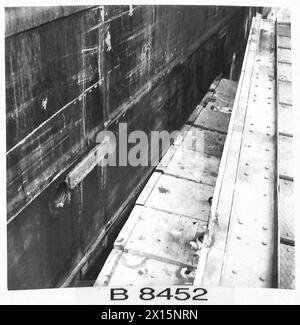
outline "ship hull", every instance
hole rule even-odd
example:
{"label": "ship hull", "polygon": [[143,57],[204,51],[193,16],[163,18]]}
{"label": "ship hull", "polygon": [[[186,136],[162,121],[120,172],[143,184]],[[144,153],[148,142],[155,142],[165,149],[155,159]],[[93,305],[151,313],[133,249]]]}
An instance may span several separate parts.
{"label": "ship hull", "polygon": [[103,130],[109,130],[117,133],[119,123],[127,123],[128,132],[141,129],[150,137],[151,131],[172,130],[179,129],[199,102],[216,76],[222,73],[223,77],[237,79],[254,9],[236,7],[194,6],[98,6],[94,7],[55,7],[38,10],[33,8],[7,8],[6,13],[6,104],[7,126],[7,227],[8,249],[8,289],[31,289],[85,284],[93,280],[95,265],[99,268],[141,188],[153,170],[153,166],[95,166],[73,189],[68,189],[65,181],[67,176],[89,153],[95,147],[97,134]]}

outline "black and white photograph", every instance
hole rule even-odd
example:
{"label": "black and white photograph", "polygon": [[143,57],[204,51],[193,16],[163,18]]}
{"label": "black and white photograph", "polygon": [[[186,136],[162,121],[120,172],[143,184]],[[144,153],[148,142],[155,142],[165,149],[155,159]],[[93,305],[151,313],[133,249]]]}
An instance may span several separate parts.
{"label": "black and white photograph", "polygon": [[294,131],[299,127],[294,112],[293,91],[297,92],[294,79],[294,41],[298,36],[293,33],[294,16],[290,7],[240,2],[240,6],[227,3],[162,4],[156,3],[114,4],[30,5],[29,1],[20,6],[4,6],[4,56],[3,79],[5,115],[3,123],[4,179],[6,214],[5,226],[6,286],[8,293],[21,294],[25,291],[42,292],[47,289],[75,288],[80,296],[80,290],[104,290],[117,287],[116,295],[127,300],[130,288],[139,288],[138,298],[155,304],[158,296],[171,302],[192,299],[191,303],[213,299],[213,290],[233,290],[237,288],[272,289],[276,292],[296,291],[296,232],[295,155]]}

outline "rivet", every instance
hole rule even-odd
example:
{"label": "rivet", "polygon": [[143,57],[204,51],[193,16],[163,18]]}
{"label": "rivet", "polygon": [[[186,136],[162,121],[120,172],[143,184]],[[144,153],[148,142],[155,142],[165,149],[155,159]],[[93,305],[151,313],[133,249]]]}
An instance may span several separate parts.
{"label": "rivet", "polygon": [[245,165],[248,166],[249,166],[249,163],[246,162]]}
{"label": "rivet", "polygon": [[266,175],[264,178],[265,179],[269,179]]}
{"label": "rivet", "polygon": [[265,166],[265,169],[268,170],[270,168],[267,166]]}
{"label": "rivet", "polygon": [[248,173],[246,172],[243,173],[245,174],[243,175],[248,176]]}
{"label": "rivet", "polygon": [[265,282],[265,279],[263,277],[259,277],[260,281]]}
{"label": "rivet", "polygon": [[237,271],[233,270],[232,271],[232,272],[235,276],[237,273]]}
{"label": "rivet", "polygon": [[266,151],[270,151],[267,147],[265,150]]}
{"label": "rivet", "polygon": [[239,240],[243,239],[239,236],[235,237]]}
{"label": "rivet", "polygon": [[266,242],[262,242],[263,247],[264,246],[267,246],[267,243]]}
{"label": "rivet", "polygon": [[268,230],[268,228],[263,226],[262,228],[264,231]]}

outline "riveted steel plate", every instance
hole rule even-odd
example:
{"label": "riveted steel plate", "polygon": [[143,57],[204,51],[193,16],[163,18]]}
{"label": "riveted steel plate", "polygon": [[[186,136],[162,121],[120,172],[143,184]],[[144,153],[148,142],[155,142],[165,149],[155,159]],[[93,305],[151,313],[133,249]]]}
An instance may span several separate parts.
{"label": "riveted steel plate", "polygon": [[272,287],[274,275],[274,251],[276,246],[275,239],[274,210],[274,190],[275,186],[274,171],[276,151],[275,146],[275,105],[273,96],[275,84],[274,79],[274,69],[270,61],[273,55],[269,50],[273,43],[274,24],[264,21],[260,36],[259,50],[256,54],[249,94],[247,111],[243,129],[243,138],[238,165],[238,171],[233,198],[225,260],[221,281],[222,285],[252,287]]}
{"label": "riveted steel plate", "polygon": [[[227,244],[231,235],[231,227],[232,223],[237,221],[232,216],[232,206],[236,191],[236,173],[238,169],[241,148],[245,148],[252,151],[255,156],[257,149],[253,148],[253,141],[241,143],[243,136],[245,115],[247,111],[250,100],[249,95],[250,86],[256,73],[260,74],[260,71],[253,72],[256,62],[262,61],[262,58],[255,58],[258,46],[258,41],[260,33],[260,20],[256,18],[253,20],[244,60],[242,72],[238,89],[236,111],[234,116],[233,127],[228,135],[229,145],[226,150],[226,155],[222,157],[222,170],[218,177],[222,177],[217,184],[219,187],[219,194],[213,199],[213,206],[216,201],[216,214],[214,216],[218,221],[213,233],[214,241],[209,251],[202,280],[200,276],[197,280],[197,284],[211,285],[215,286],[228,285],[228,279],[222,281],[223,266],[226,259],[232,248],[227,248]],[[257,101],[257,97],[262,95],[259,92],[259,83],[253,85],[252,96],[251,101]],[[247,250],[242,249],[239,252],[243,259],[248,255]],[[266,67],[271,67],[273,63],[265,60],[261,64]],[[251,210],[253,203],[248,200],[247,213]],[[239,285],[240,283],[234,279],[229,285]],[[239,255],[232,259],[239,264]],[[265,128],[262,122],[263,118],[261,118],[258,124]],[[262,114],[263,108],[257,105],[257,108]],[[247,285],[247,277],[244,281],[241,285]],[[236,249],[240,248],[238,243]],[[244,198],[251,197],[247,195]]]}
{"label": "riveted steel plate", "polygon": [[[214,121],[210,121],[202,116],[199,121],[199,123],[194,121],[199,119],[199,115],[202,110],[210,110],[215,109],[215,111],[226,112],[230,114],[234,101],[236,91],[237,87],[237,82],[231,80],[225,79],[218,80],[216,79],[211,86],[208,92],[204,97],[201,102],[196,108],[191,115],[189,119],[189,123],[194,123],[198,125],[200,123],[204,127],[216,130],[210,123]],[[227,132],[226,125],[224,127],[219,123],[217,123],[218,128],[222,129],[219,131]],[[226,124],[227,118],[226,116],[225,122]],[[217,115],[215,114],[214,119]]]}
{"label": "riveted steel plate", "polygon": [[201,220],[206,221],[208,217],[210,206],[208,200],[213,194],[213,187],[208,185],[198,183],[184,179],[182,179],[167,175],[162,175],[159,179],[145,204],[147,206],[173,213],[194,218]]}
{"label": "riveted steel plate", "polygon": [[222,132],[222,133],[226,133],[227,131],[230,118],[230,113],[220,112],[217,107],[216,109],[215,106],[217,104],[212,103],[212,104],[204,108],[196,119],[193,124],[196,126],[199,126],[205,129]]}
{"label": "riveted steel plate", "polygon": [[213,186],[215,184],[220,160],[218,157],[213,156],[197,151],[188,150],[184,150],[180,147],[176,147],[176,148],[169,151],[162,160],[158,166],[156,170],[162,170],[165,174],[172,175],[182,178],[184,178],[198,182],[211,185]]}
{"label": "riveted steel plate", "polygon": [[170,285],[180,285],[193,284],[192,272],[188,278],[184,274],[186,267],[184,267],[139,255],[125,252],[121,256],[109,283],[110,286],[139,286]]}
{"label": "riveted steel plate", "polygon": [[173,214],[149,208],[143,207],[143,210],[138,221],[125,245],[125,251],[145,256],[166,262],[170,262],[174,264],[183,265],[188,265],[196,267],[198,260],[198,255],[195,254],[196,250],[191,247],[190,242],[195,240],[197,234],[201,228],[205,231],[206,227],[206,222],[202,222],[197,219],[188,218],[183,216]]}

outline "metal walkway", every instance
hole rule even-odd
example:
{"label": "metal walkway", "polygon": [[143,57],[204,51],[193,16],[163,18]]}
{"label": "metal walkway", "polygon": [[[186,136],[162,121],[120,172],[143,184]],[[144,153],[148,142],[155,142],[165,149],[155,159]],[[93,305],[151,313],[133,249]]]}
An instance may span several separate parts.
{"label": "metal walkway", "polygon": [[[223,79],[214,82],[200,104],[192,114],[180,133],[166,153],[140,195],[130,216],[115,242],[113,249],[96,281],[95,286],[112,285],[169,285],[192,284],[194,279],[199,259],[198,253],[201,245],[201,238],[207,229],[207,223],[210,207],[210,201],[216,181],[221,157],[236,90],[236,82]],[[198,136],[202,137],[202,146],[197,146],[194,141]]]}
{"label": "metal walkway", "polygon": [[[130,216],[115,242],[114,247],[96,281],[94,286],[119,285],[169,285],[190,284],[206,286],[230,286],[294,288],[294,245],[292,142],[291,64],[290,23],[262,19],[258,16],[253,20],[238,87],[232,82],[224,79],[213,83],[210,90],[191,116],[184,128],[187,132],[185,137],[178,137],[165,155],[140,195]],[[193,134],[204,137],[204,147],[199,149],[193,145]],[[199,169],[199,161],[203,162]]]}
{"label": "metal walkway", "polygon": [[278,22],[276,26],[276,57],[277,73],[276,78],[278,95],[276,99],[277,112],[278,116],[277,123],[278,173],[277,177],[278,187],[278,197],[277,208],[279,220],[279,234],[280,240],[279,247],[278,280],[280,288],[294,288],[295,276],[295,257],[294,249],[295,245],[294,230],[294,213],[293,209],[294,201],[293,195],[294,189],[293,166],[293,118],[291,97],[292,89],[291,43],[291,27],[289,22]]}
{"label": "metal walkway", "polygon": [[199,266],[194,284],[200,284],[206,286],[229,286],[294,288],[295,269],[294,262],[293,188],[292,153],[292,128],[290,24],[257,18],[253,19],[252,32],[250,36],[231,120],[214,195],[210,219],[210,238],[213,243],[209,242],[206,249],[202,251],[202,265]]}

